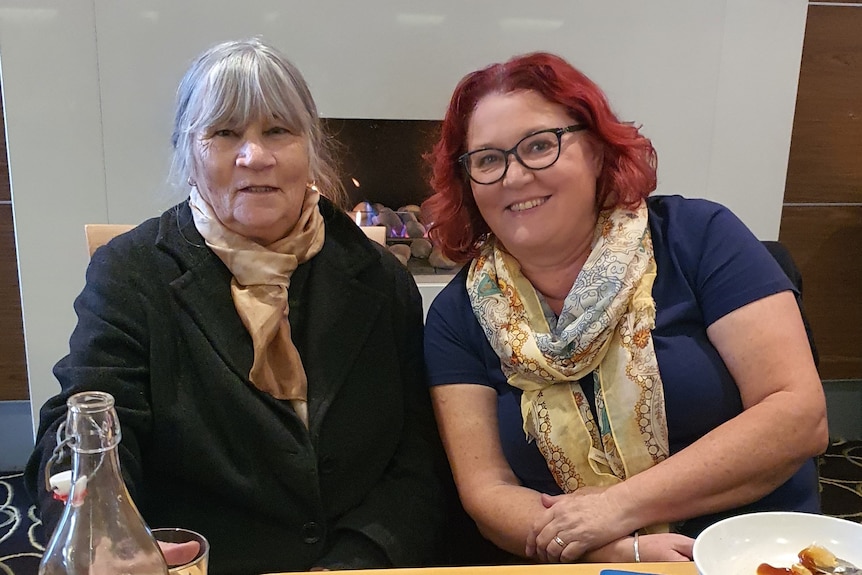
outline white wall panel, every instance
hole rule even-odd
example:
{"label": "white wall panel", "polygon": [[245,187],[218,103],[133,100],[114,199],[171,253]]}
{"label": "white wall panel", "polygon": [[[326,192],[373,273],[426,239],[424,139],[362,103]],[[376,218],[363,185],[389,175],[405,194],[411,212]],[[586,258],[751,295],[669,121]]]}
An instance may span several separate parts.
{"label": "white wall panel", "polygon": [[807,9],[806,2],[788,2],[784,0],[727,0],[724,35],[709,171],[709,179],[705,196],[722,202],[736,212],[761,239],[777,239],[786,177]]}
{"label": "white wall panel", "polygon": [[7,98],[6,111],[32,398],[37,407],[56,387],[49,368],[64,352],[71,325],[71,302],[80,289],[84,263],[81,226],[86,222],[136,223],[159,212],[179,199],[166,187],[174,94],[181,75],[194,56],[217,41],[259,35],[283,49],[304,72],[324,117],[441,119],[454,85],[468,71],[522,52],[545,50],[560,53],[596,80],[607,92],[613,106],[623,118],[642,124],[659,153],[659,192],[712,198],[729,204],[762,239],[777,237],[806,8],[805,0],[651,0],[557,0],[535,3],[512,0],[367,0],[362,2],[285,0],[261,0],[232,3],[203,0],[48,0],[36,2],[0,0],[0,61]]}
{"label": "white wall panel", "polygon": [[75,322],[71,302],[82,286],[87,257],[82,226],[86,221],[104,221],[107,217],[94,13],[90,2],[59,0],[25,1],[0,3],[0,50],[6,131],[16,235],[28,371],[34,416],[45,399],[60,389],[50,370],[55,362],[68,351],[67,341]]}
{"label": "white wall panel", "polygon": [[559,0],[528,8],[522,1],[439,1],[435,3],[391,0],[355,3],[281,1],[256,2],[256,10],[240,9],[229,3],[156,1],[122,2],[99,0],[96,6],[109,216],[114,221],[139,221],[143,214],[155,214],[171,202],[164,186],[170,151],[168,143],[176,84],[191,59],[204,48],[222,39],[260,35],[282,48],[305,73],[324,116],[405,119],[441,119],[454,85],[466,72],[519,53],[540,50],[556,51],[580,67],[607,91],[611,102],[623,117],[641,123],[660,151],[662,191],[698,195],[706,194],[715,105],[722,52],[724,5],[720,2],[606,2]]}

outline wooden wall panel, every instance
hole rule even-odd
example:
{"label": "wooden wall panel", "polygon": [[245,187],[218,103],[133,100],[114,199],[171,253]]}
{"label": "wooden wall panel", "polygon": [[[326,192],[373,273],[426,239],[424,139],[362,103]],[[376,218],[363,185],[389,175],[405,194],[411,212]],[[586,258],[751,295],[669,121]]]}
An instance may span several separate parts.
{"label": "wooden wall panel", "polygon": [[2,102],[0,100],[0,335],[0,394],[0,401],[29,399],[29,391],[26,364],[16,250],[11,200],[11,193],[5,136],[5,127]]}
{"label": "wooden wall panel", "polygon": [[27,378],[17,265],[12,216],[12,207],[8,204],[0,204],[0,335],[0,396],[0,400],[29,400],[29,391]]}
{"label": "wooden wall panel", "polygon": [[780,238],[790,249],[802,271],[805,284],[804,300],[821,357],[820,371],[822,379],[862,379],[862,3],[834,5],[819,2],[809,6],[790,152]]}
{"label": "wooden wall panel", "polygon": [[862,202],[862,3],[857,6],[837,6],[815,5],[809,7],[803,51],[784,202],[788,203],[805,202]]}
{"label": "wooden wall panel", "polygon": [[803,275],[803,297],[806,313],[810,321],[820,356],[820,371],[822,379],[851,379],[862,378],[862,206],[783,207],[780,240],[788,247]]}

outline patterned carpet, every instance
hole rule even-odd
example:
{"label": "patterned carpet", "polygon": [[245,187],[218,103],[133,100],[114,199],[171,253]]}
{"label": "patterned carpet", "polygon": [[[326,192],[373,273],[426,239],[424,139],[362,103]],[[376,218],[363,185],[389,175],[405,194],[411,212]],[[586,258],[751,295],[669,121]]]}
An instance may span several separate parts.
{"label": "patterned carpet", "polygon": [[834,441],[825,454],[820,457],[820,479],[822,510],[824,514],[862,523],[862,441]]}
{"label": "patterned carpet", "polygon": [[[39,560],[44,547],[37,542],[42,540],[41,524],[24,489],[21,473],[0,473],[0,575],[37,575]],[[862,523],[862,441],[835,441],[820,459],[822,503],[824,514],[835,516]]]}
{"label": "patterned carpet", "polygon": [[43,548],[38,542],[42,540],[42,526],[29,497],[24,489],[22,473],[0,473],[0,573],[7,575],[36,575]]}

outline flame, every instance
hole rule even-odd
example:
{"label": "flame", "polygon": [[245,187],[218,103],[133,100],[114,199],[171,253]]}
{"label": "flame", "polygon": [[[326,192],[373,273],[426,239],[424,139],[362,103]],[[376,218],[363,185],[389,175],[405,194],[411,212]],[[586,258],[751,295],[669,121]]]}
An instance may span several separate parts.
{"label": "flame", "polygon": [[355,214],[355,218],[356,224],[357,226],[361,226],[362,215],[362,211],[356,211]]}
{"label": "flame", "polygon": [[358,187],[359,189],[360,185],[359,181],[355,178],[350,177],[353,184],[357,189]]}

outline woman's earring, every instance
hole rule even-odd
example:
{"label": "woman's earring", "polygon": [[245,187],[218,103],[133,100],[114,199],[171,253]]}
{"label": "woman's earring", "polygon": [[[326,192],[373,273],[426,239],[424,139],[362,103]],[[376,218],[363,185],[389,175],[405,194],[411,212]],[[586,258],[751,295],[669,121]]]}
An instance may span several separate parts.
{"label": "woman's earring", "polygon": [[190,176],[187,178],[187,182],[190,187],[196,187],[196,183]]}
{"label": "woman's earring", "polygon": [[313,182],[309,182],[306,184],[306,188],[315,191],[319,191],[318,187],[317,187],[315,182],[311,181]]}

